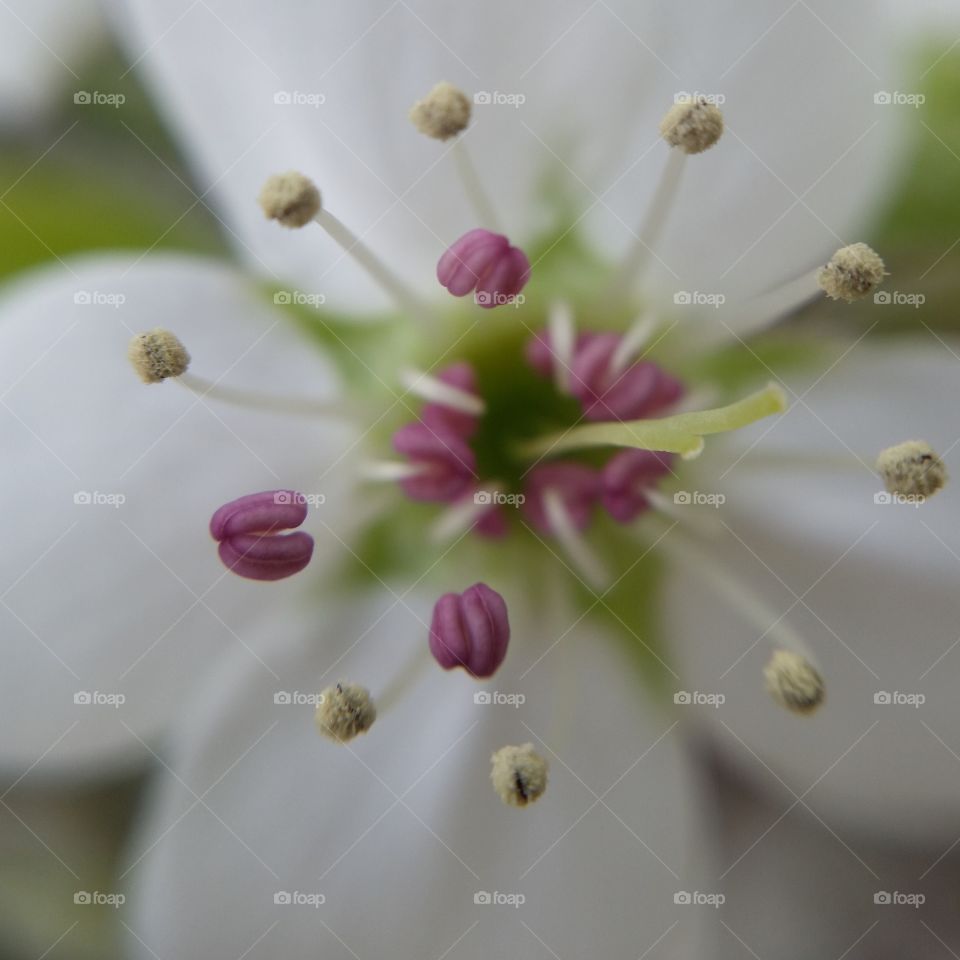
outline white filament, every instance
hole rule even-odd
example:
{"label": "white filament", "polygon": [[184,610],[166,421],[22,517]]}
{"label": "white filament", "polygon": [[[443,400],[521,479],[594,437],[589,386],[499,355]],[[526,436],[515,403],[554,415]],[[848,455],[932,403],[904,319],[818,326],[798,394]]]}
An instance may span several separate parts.
{"label": "white filament", "polygon": [[602,563],[590,547],[577,528],[559,491],[549,487],[543,494],[544,509],[549,526],[569,559],[586,584],[598,592],[610,583],[610,578]]}
{"label": "white filament", "polygon": [[400,381],[407,390],[423,399],[464,413],[479,416],[485,412],[485,403],[479,396],[459,388],[419,370],[411,369],[401,372]]}

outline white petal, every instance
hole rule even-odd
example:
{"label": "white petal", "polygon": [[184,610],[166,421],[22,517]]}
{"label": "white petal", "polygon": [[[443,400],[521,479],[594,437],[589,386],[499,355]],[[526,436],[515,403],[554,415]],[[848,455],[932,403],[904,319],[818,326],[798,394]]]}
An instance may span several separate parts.
{"label": "white petal", "polygon": [[[676,891],[697,889],[714,864],[701,830],[697,799],[675,720],[650,709],[634,677],[603,637],[582,625],[560,636],[576,619],[561,602],[524,618],[508,593],[514,624],[514,644],[496,680],[478,684],[460,672],[442,673],[426,651],[429,602],[408,594],[399,605],[385,590],[375,599],[357,597],[336,609],[328,603],[326,628],[308,645],[299,643],[270,658],[281,679],[275,683],[243,661],[220,673],[184,726],[159,797],[130,854],[134,878],[131,925],[136,955],[268,957],[314,955],[480,957],[531,954],[588,955],[601,935],[605,950],[617,955],[702,955],[702,925],[715,910],[673,905]],[[366,684],[376,698],[410,655],[423,658],[424,670],[393,709],[384,709],[370,732],[345,747],[328,743],[315,732],[310,705],[276,705],[275,693],[311,694],[340,679]],[[550,762],[549,786],[539,802],[523,811],[506,807],[490,784],[490,755],[504,744],[533,741]],[[475,703],[476,691],[525,695],[522,707]],[[326,897],[319,907],[274,903],[281,892]],[[482,891],[526,898],[520,906],[474,903]]]}
{"label": "white petal", "polygon": [[102,38],[104,30],[97,3],[93,0],[6,0],[0,7],[0,124],[26,124],[36,121],[38,114],[55,109],[71,102],[73,95],[81,90],[79,70],[97,40]]}
{"label": "white petal", "polygon": [[[0,302],[0,422],[6,454],[4,489],[6,547],[0,554],[0,620],[6,660],[0,683],[0,763],[18,773],[38,761],[30,776],[67,771],[82,775],[94,763],[139,759],[146,751],[139,739],[152,740],[171,720],[203,671],[228,648],[243,649],[258,667],[255,648],[285,606],[301,595],[324,566],[340,555],[339,544],[324,530],[325,516],[339,513],[340,468],[316,480],[348,445],[348,434],[323,422],[253,413],[201,400],[174,383],[143,386],[126,361],[131,334],[162,325],[179,334],[193,356],[192,370],[228,385],[331,396],[333,375],[328,364],[294,330],[283,312],[260,302],[255,287],[229,267],[190,258],[160,257],[153,259],[91,259],[45,270],[16,285]],[[287,485],[328,496],[328,505],[304,523],[319,541],[313,566],[295,579],[270,585],[226,575],[206,527],[215,508],[238,495]],[[84,693],[126,696],[122,707],[75,704],[74,695]]]}
{"label": "white petal", "polygon": [[[759,424],[744,435],[748,444],[769,431],[753,453],[729,469],[739,451],[719,453],[710,472],[698,475],[702,491],[724,491],[728,502],[718,513],[731,533],[715,552],[716,561],[765,596],[776,617],[783,615],[811,645],[826,681],[827,703],[811,718],[800,718],[779,709],[765,693],[761,671],[770,651],[760,631],[718,600],[689,571],[677,571],[670,593],[671,631],[687,682],[701,690],[725,693],[727,704],[705,718],[705,725],[737,763],[761,783],[800,795],[841,834],[846,827],[875,828],[887,835],[953,837],[960,776],[960,715],[954,680],[960,665],[960,613],[956,587],[960,566],[960,509],[955,488],[950,486],[921,507],[875,504],[873,495],[883,487],[870,468],[879,449],[910,438],[927,438],[956,471],[959,354],[930,336],[930,346],[857,346],[831,370],[791,381],[798,398],[779,422]],[[880,693],[924,696],[921,707],[874,703]],[[811,457],[810,466],[760,464],[766,453]],[[847,462],[847,467],[816,461],[817,456]]]}
{"label": "white petal", "polygon": [[[447,147],[420,136],[405,118],[410,105],[443,77],[472,91],[524,96],[522,105],[478,105],[466,142],[513,238],[523,242],[544,220],[542,181],[548,174],[568,192],[609,251],[621,251],[633,237],[667,154],[656,127],[679,91],[721,93],[727,97],[729,133],[714,151],[693,159],[673,225],[658,249],[669,288],[761,290],[809,269],[836,248],[884,182],[892,153],[883,128],[894,121],[894,112],[873,107],[873,93],[889,79],[878,21],[867,3],[722,2],[707,5],[691,0],[664,5],[534,0],[519,10],[511,0],[486,0],[453,6],[441,0],[399,4],[369,0],[320,5],[223,0],[197,5],[187,0],[131,0],[129,52],[146,72],[196,164],[201,187],[218,200],[258,268],[293,277],[330,296],[371,304],[377,292],[318,230],[289,233],[264,220],[254,198],[268,173],[297,167],[317,179],[331,211],[341,215],[415,285],[435,292],[433,266],[447,244],[477,223],[456,180]],[[277,94],[325,97],[319,106],[274,103]]]}

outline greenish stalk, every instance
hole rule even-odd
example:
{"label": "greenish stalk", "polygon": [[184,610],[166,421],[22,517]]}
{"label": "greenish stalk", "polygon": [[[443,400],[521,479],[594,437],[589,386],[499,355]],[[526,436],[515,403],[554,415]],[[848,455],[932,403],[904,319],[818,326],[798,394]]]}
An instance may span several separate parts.
{"label": "greenish stalk", "polygon": [[638,420],[626,422],[597,423],[574,427],[567,431],[525,443],[520,448],[520,455],[527,457],[544,457],[590,447],[615,446],[678,453],[686,460],[698,457],[704,447],[703,436],[736,430],[787,409],[787,398],[781,386],[771,382],[765,388],[726,406],[702,411],[684,413],[659,419]]}

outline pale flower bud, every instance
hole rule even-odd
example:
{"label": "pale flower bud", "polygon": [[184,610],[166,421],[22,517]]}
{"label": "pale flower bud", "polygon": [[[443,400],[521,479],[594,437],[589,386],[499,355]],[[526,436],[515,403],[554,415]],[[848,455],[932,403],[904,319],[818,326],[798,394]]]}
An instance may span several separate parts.
{"label": "pale flower bud", "polygon": [[685,98],[674,104],[664,117],[660,124],[660,133],[668,144],[681,150],[688,155],[701,153],[714,145],[720,138],[724,130],[723,115],[717,106],[703,98]]}
{"label": "pale flower bud", "polygon": [[926,498],[933,495],[946,484],[948,477],[945,464],[926,441],[907,441],[882,450],[876,461],[876,468],[884,482],[886,490],[891,494]]}
{"label": "pale flower bud", "polygon": [[880,285],[886,275],[885,266],[881,257],[867,245],[863,243],[856,243],[840,249],[834,254],[829,263],[818,271],[817,281],[829,298],[837,300],[841,299],[850,302],[866,297]]}
{"label": "pale flower bud", "polygon": [[534,750],[532,742],[519,746],[504,746],[493,754],[491,777],[494,787],[503,802],[510,806],[523,807],[535,801],[544,793],[547,784],[548,762]]}
{"label": "pale flower bud", "polygon": [[818,672],[806,658],[795,652],[783,649],[776,649],[764,669],[764,674],[767,688],[772,697],[783,707],[795,713],[806,715],[813,713],[823,702],[825,694],[824,681]]}
{"label": "pale flower bud", "polygon": [[376,720],[376,710],[368,690],[359,685],[347,683],[338,683],[322,692],[322,700],[316,709],[315,722],[320,733],[337,742],[343,743],[368,730]]}
{"label": "pale flower bud", "polygon": [[262,187],[258,200],[267,218],[276,220],[282,225],[289,228],[301,228],[314,219],[321,209],[321,196],[315,184],[307,177],[297,171],[290,171],[285,173],[272,175]]}
{"label": "pale flower bud", "polygon": [[173,333],[158,327],[152,331],[141,333],[131,340],[128,349],[128,357],[136,372],[144,383],[158,383],[170,377],[176,377],[186,372],[190,361],[190,356],[180,340]]}
{"label": "pale flower bud", "polygon": [[471,115],[471,102],[459,88],[447,82],[440,82],[425,97],[414,104],[409,113],[409,119],[420,132],[435,139],[445,141],[459,134],[468,126]]}

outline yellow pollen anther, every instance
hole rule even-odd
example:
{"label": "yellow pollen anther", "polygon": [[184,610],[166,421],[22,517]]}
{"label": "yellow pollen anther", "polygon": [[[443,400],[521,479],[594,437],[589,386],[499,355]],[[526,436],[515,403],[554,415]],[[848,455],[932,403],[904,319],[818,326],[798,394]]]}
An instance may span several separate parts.
{"label": "yellow pollen anther", "polygon": [[159,383],[170,377],[177,377],[186,372],[190,361],[190,356],[180,340],[173,333],[158,327],[152,331],[142,333],[134,337],[129,344],[128,357],[135,370],[144,383]]}
{"label": "yellow pollen anther", "polygon": [[409,113],[409,119],[420,132],[435,139],[445,141],[459,134],[468,126],[471,116],[471,102],[460,89],[445,81],[434,86],[427,96],[415,103]]}
{"label": "yellow pollen anther", "polygon": [[277,220],[281,225],[290,228],[299,228],[304,226],[316,217],[321,208],[321,195],[313,182],[301,173],[294,171],[272,175],[265,183],[258,198],[262,209],[268,218]]}

